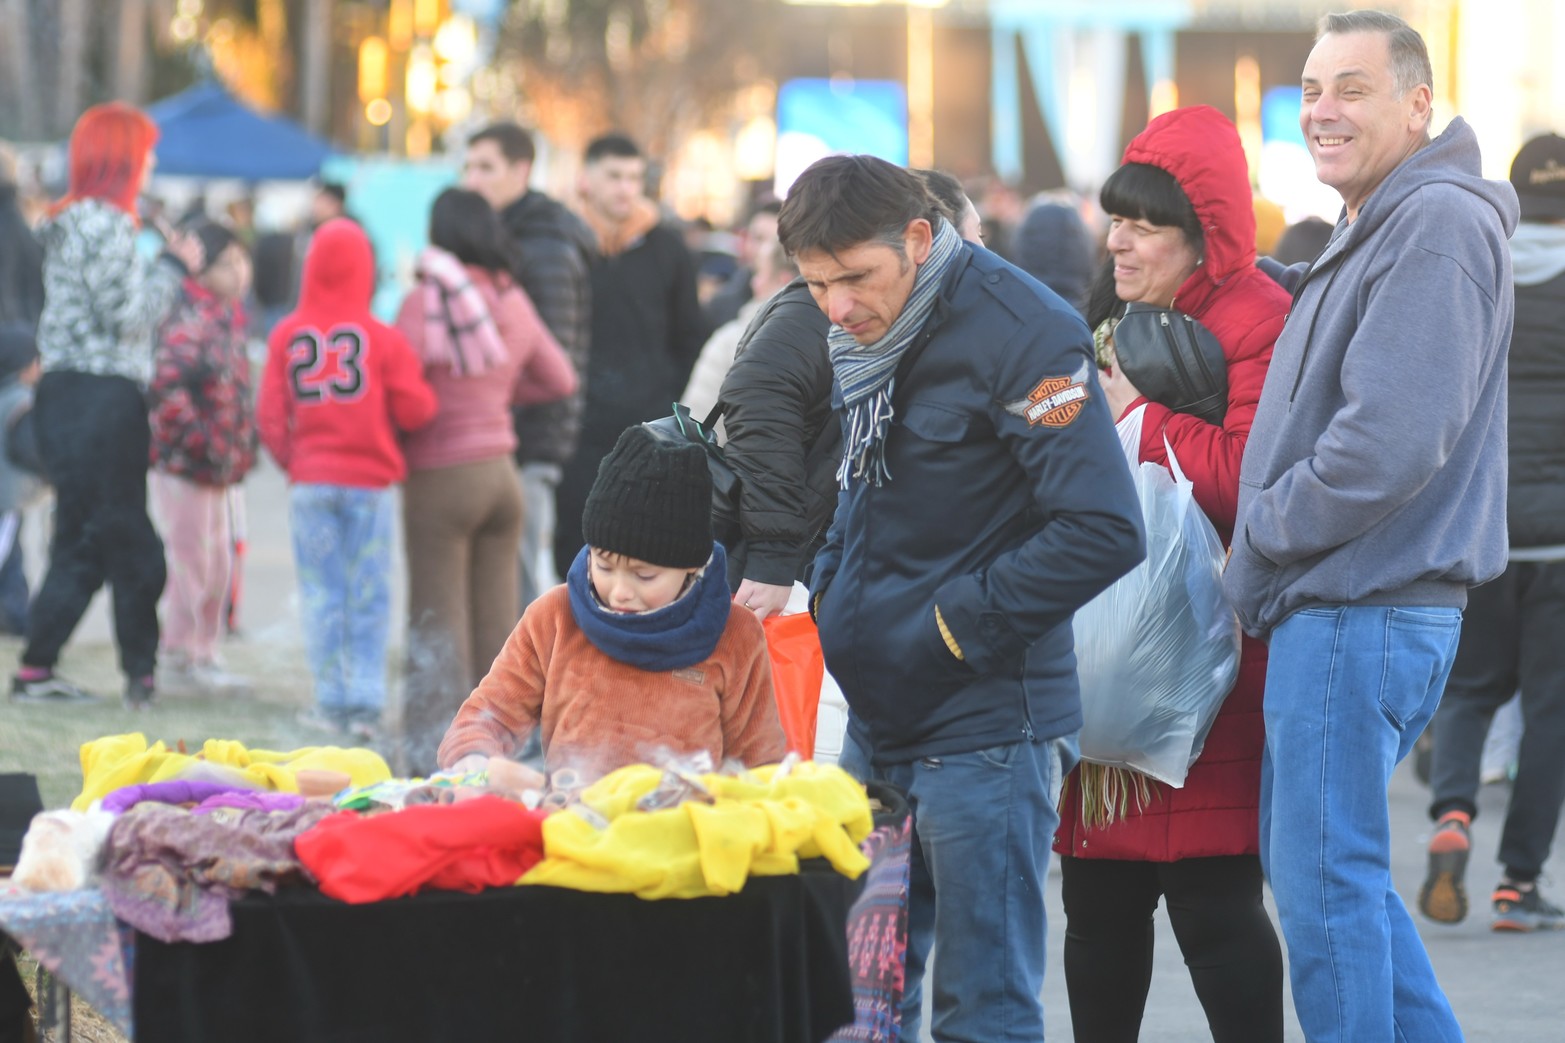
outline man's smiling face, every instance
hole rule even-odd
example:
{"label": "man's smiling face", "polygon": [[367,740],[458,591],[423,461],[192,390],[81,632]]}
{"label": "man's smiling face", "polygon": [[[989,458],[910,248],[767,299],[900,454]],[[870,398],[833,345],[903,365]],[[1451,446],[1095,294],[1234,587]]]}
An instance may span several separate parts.
{"label": "man's smiling face", "polygon": [[1375,32],[1328,33],[1317,42],[1304,67],[1300,123],[1320,181],[1338,190],[1353,220],[1365,200],[1393,169],[1423,144],[1430,115],[1429,86],[1419,85],[1399,94],[1387,34]]}

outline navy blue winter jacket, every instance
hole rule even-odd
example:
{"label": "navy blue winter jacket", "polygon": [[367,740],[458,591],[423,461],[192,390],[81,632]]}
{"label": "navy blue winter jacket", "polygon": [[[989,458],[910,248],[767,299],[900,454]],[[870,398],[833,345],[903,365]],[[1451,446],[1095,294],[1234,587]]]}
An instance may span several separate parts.
{"label": "navy blue winter jacket", "polygon": [[[877,488],[855,480],[844,490],[825,546],[816,559],[813,598],[827,665],[872,744],[875,760],[884,764],[1058,737],[1078,730],[1081,720],[1071,625],[1072,613],[1143,559],[1141,514],[1122,450],[1098,385],[1088,330],[1076,312],[1044,285],[987,251],[964,245],[946,277],[935,310],[895,378],[893,422],[885,444],[890,481]],[[955,657],[938,629],[936,607],[964,658]]]}

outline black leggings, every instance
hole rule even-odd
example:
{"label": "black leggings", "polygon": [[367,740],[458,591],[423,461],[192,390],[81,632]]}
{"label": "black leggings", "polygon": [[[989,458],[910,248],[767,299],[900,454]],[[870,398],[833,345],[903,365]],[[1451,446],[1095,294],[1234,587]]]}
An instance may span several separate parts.
{"label": "black leggings", "polygon": [[21,658],[25,666],[52,668],[97,591],[107,582],[112,590],[112,614],[122,667],[127,677],[143,677],[154,672],[159,635],[157,604],[165,583],[164,547],[148,516],[146,488],[150,443],[147,403],[141,390],[130,379],[69,371],[45,373],[38,386],[33,416],[43,462],[56,491],[55,526],[48,569],[30,612],[27,646]]}
{"label": "black leggings", "polygon": [[1168,863],[1061,858],[1064,906],[1067,919],[1064,962],[1075,1039],[1084,1043],[1134,1043],[1138,1039],[1153,967],[1154,932],[1153,917],[1160,896],[1165,896],[1169,917],[1216,1043],[1272,1043],[1283,1039],[1282,959],[1277,936],[1263,905],[1261,864],[1255,855],[1187,859]]}

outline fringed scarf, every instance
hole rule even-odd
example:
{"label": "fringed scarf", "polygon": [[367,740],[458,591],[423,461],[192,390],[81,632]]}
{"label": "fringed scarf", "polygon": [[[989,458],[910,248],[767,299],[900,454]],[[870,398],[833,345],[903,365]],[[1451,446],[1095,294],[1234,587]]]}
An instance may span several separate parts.
{"label": "fringed scarf", "polygon": [[1078,767],[1077,778],[1083,825],[1087,828],[1105,828],[1128,817],[1132,806],[1138,814],[1162,795],[1154,790],[1154,781],[1144,774],[1131,769],[1082,761]]}
{"label": "fringed scarf", "polygon": [[839,326],[832,326],[828,335],[829,355],[836,379],[842,390],[846,415],[844,455],[836,476],[841,487],[846,488],[851,477],[878,486],[892,478],[885,464],[884,443],[894,412],[891,401],[896,370],[903,356],[929,318],[948,268],[963,242],[949,222],[939,218],[929,255],[916,273],[915,282],[903,310],[880,341],[863,346]]}
{"label": "fringed scarf", "polygon": [[462,262],[450,253],[436,247],[427,247],[419,256],[416,269],[423,298],[424,332],[420,354],[426,365],[446,365],[456,376],[479,376],[503,364],[508,359],[508,352],[482,292],[473,282]]}

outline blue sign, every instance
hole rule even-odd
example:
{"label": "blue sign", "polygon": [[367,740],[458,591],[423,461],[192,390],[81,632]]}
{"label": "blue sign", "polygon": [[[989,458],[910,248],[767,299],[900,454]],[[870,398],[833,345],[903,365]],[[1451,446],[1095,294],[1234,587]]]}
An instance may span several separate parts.
{"label": "blue sign", "polygon": [[870,154],[904,167],[908,163],[909,146],[905,87],[899,82],[838,78],[790,80],[779,89],[777,106],[776,192],[783,197],[794,179],[812,162],[833,154]]}
{"label": "blue sign", "polygon": [[1262,139],[1266,142],[1288,142],[1304,146],[1306,142],[1299,123],[1302,101],[1302,88],[1298,86],[1279,86],[1266,89],[1263,93],[1261,111]]}

